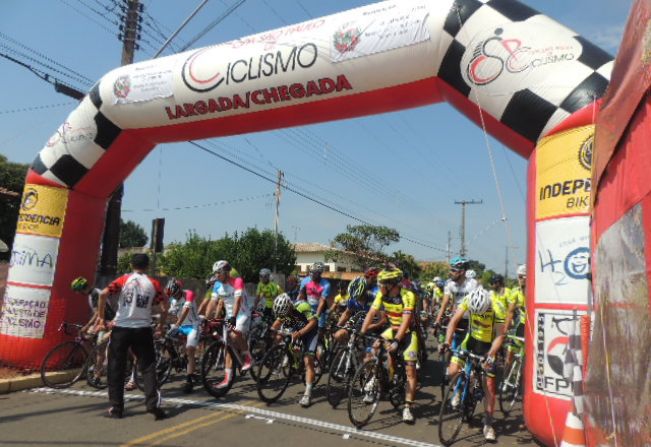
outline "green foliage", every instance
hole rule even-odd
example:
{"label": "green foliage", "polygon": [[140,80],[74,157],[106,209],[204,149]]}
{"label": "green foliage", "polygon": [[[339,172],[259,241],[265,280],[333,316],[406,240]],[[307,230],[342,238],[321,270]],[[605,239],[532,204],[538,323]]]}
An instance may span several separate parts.
{"label": "green foliage", "polygon": [[121,219],[120,222],[120,227],[119,248],[142,247],[147,244],[148,238],[144,229],[138,224],[129,220],[125,221]]}
{"label": "green foliage", "polygon": [[383,249],[389,245],[400,240],[400,236],[398,231],[385,226],[359,225],[355,226],[347,225],[347,232],[338,234],[333,240],[335,247],[342,251],[332,250],[326,253],[326,258],[336,261],[338,257],[342,255],[341,251],[347,252],[345,256],[351,257],[354,263],[363,269],[373,265],[380,265],[392,259],[384,253]]}
{"label": "green foliage", "polygon": [[439,277],[445,280],[449,277],[449,263],[442,261],[434,261],[425,265],[420,274],[420,280],[426,282],[432,281],[434,277]]}
{"label": "green foliage", "polygon": [[[21,197],[11,197],[4,195],[0,195],[0,240],[4,241],[11,248],[14,239]],[[0,186],[8,190],[22,194],[24,186],[28,165],[24,164],[9,162],[5,156],[0,155]],[[8,259],[10,253],[0,253],[0,259]]]}
{"label": "green foliage", "polygon": [[273,268],[275,260],[278,273],[290,274],[295,266],[296,257],[293,247],[283,235],[279,233],[276,253],[274,257],[274,233],[270,230],[260,231],[254,228],[249,228],[240,237],[237,233],[230,237],[227,233],[223,238],[216,240],[205,239],[192,231],[187,235],[186,243],[175,243],[169,244],[165,252],[159,259],[159,266],[161,271],[169,275],[187,278],[203,279],[211,275],[213,263],[221,259],[228,260],[231,264],[247,282],[257,282],[260,269],[264,267]]}
{"label": "green foliage", "polygon": [[133,253],[129,252],[127,252],[118,257],[117,266],[117,273],[120,275],[126,273],[128,273],[132,271],[130,264],[131,257],[133,256]]}
{"label": "green foliage", "polygon": [[422,269],[414,257],[401,251],[393,252],[392,258],[392,262],[397,266],[412,279],[419,278],[422,271]]}

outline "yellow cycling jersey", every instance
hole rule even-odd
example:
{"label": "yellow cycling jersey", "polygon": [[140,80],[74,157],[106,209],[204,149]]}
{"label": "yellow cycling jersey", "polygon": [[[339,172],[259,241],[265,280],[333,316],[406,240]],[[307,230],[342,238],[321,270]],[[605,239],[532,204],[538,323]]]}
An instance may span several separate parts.
{"label": "yellow cycling jersey", "polygon": [[339,294],[335,296],[334,301],[335,305],[343,307],[346,306],[348,302],[350,296],[346,293],[347,294]]}
{"label": "yellow cycling jersey", "polygon": [[262,297],[265,301],[265,307],[272,310],[274,300],[277,296],[283,293],[282,289],[276,282],[270,281],[266,284],[259,282],[257,288],[256,295]]}
{"label": "yellow cycling jersey", "polygon": [[510,302],[511,290],[508,288],[504,288],[502,295],[495,291],[491,291],[491,298],[493,301],[493,307],[495,311],[495,316],[498,323],[502,323],[505,321],[508,309]]}
{"label": "yellow cycling jersey", "polygon": [[[480,314],[470,313],[470,324],[469,333],[471,337],[479,341],[487,343],[491,343],[494,338],[494,326],[497,321],[495,309],[495,301],[492,300],[493,306],[485,314]],[[469,312],[470,305],[470,294],[463,298],[463,299],[458,308],[458,309],[462,309],[466,312]]]}
{"label": "yellow cycling jersey", "polygon": [[520,316],[519,317],[520,324],[524,324],[526,320],[526,303],[525,296],[523,292],[520,288],[513,288],[508,298],[509,300],[509,304],[514,303],[516,307],[516,312],[520,311],[519,312]]}
{"label": "yellow cycling jersey", "polygon": [[402,323],[403,319],[403,314],[410,314],[414,311],[416,304],[416,297],[414,293],[407,289],[403,288],[400,291],[400,295],[395,297],[385,297],[381,291],[377,294],[372,305],[372,308],[385,311],[391,325],[394,329],[398,329]]}

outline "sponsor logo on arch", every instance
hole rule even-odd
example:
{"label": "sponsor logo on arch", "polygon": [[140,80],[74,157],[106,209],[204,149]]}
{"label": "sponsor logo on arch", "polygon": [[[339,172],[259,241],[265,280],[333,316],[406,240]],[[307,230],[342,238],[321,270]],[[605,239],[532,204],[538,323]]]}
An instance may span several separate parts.
{"label": "sponsor logo on arch", "polygon": [[17,224],[17,233],[23,233],[54,237],[60,237],[62,232],[66,207],[68,198],[68,190],[64,189],[44,186],[33,184],[27,184],[25,187]]}

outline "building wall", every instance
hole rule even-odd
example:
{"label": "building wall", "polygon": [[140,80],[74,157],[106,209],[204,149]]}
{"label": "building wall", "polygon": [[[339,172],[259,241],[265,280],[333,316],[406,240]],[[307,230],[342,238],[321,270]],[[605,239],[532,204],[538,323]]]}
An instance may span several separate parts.
{"label": "building wall", "polygon": [[326,265],[326,269],[331,272],[343,271],[348,272],[355,271],[356,269],[354,265],[349,260],[343,259],[338,260],[338,262],[326,261],[325,258],[325,252],[296,252],[297,258],[296,263],[297,267],[300,267],[300,273],[307,273],[309,266],[316,262],[322,262]]}

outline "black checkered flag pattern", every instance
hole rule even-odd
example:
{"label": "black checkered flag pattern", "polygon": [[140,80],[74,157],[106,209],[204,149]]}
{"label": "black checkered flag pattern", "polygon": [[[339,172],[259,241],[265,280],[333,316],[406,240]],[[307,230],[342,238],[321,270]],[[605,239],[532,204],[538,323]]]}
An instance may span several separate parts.
{"label": "black checkered flag pattern", "polygon": [[440,78],[506,126],[534,143],[570,115],[602,96],[607,88],[612,67],[612,57],[574,32],[532,9],[514,0],[455,0],[445,20],[440,50],[442,55],[438,74]]}

